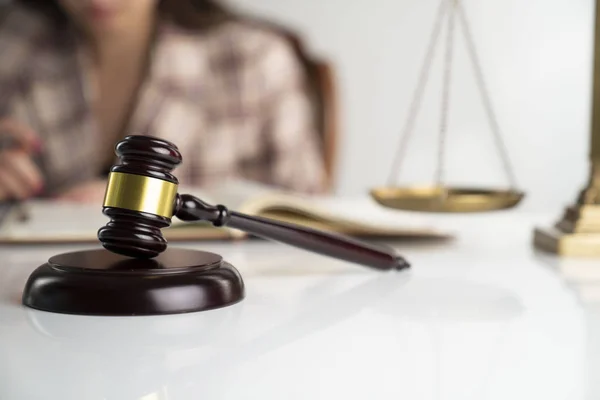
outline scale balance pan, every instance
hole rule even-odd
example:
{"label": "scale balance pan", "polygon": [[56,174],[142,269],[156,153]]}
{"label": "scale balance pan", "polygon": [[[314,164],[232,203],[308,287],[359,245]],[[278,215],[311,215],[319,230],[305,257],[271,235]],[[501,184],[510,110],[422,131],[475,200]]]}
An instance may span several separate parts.
{"label": "scale balance pan", "polygon": [[414,187],[386,187],[376,188],[371,191],[372,198],[381,205],[388,208],[400,210],[449,213],[461,213],[493,211],[512,208],[519,204],[524,197],[524,193],[512,190],[494,190],[479,188],[430,186],[416,186]]}
{"label": "scale balance pan", "polygon": [[[468,213],[492,211],[513,208],[524,198],[524,194],[519,190],[506,145],[494,110],[477,51],[463,2],[459,0],[449,1],[441,0],[423,64],[400,141],[393,160],[391,173],[387,185],[371,189],[370,194],[379,204],[391,209],[447,213]],[[467,51],[474,71],[474,76],[494,139],[495,146],[500,156],[503,168],[509,182],[506,187],[468,187],[452,186],[444,181],[446,166],[446,146],[448,135],[453,69],[455,34],[456,28],[462,29]],[[434,58],[435,51],[445,24],[446,28],[446,44],[443,70],[442,99],[442,107],[439,125],[436,177],[432,184],[403,185],[397,184],[401,167],[407,155],[411,136],[415,131],[416,121]]]}

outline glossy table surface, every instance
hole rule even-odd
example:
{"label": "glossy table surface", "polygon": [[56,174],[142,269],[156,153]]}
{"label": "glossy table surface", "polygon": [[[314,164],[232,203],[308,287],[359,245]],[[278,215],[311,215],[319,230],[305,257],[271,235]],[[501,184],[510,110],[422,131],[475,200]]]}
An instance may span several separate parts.
{"label": "glossy table surface", "polygon": [[209,243],[187,246],[218,252],[242,272],[248,293],[244,301],[230,307],[202,313],[155,317],[108,318],[61,315],[29,310],[19,304],[23,287],[30,272],[53,255],[81,247],[0,247],[0,400],[56,399],[101,400],[126,399],[152,400],[197,399],[461,399],[521,399],[600,399],[600,312],[592,301],[583,301],[578,285],[564,278],[565,263],[597,263],[600,269],[600,261],[563,260],[537,252],[531,247],[532,227],[538,222],[551,222],[556,215],[534,216],[518,212],[503,212],[489,215],[458,217],[444,221],[457,227],[457,239],[449,243],[394,243],[413,264],[411,271],[382,273],[269,242]]}

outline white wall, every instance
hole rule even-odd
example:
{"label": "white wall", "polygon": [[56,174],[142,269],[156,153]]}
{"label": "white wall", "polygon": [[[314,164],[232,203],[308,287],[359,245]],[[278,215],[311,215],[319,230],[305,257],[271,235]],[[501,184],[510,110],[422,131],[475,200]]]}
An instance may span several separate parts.
{"label": "white wall", "polygon": [[[464,0],[492,97],[520,184],[529,193],[523,208],[547,208],[555,212],[574,200],[587,178],[593,32],[593,0]],[[386,182],[392,159],[408,109],[439,0],[236,0],[232,2],[246,10],[284,22],[304,34],[311,48],[334,63],[339,79],[342,113],[343,140],[339,163],[338,192],[342,194],[363,194],[372,187]],[[474,81],[463,40],[459,35],[453,91],[448,150],[448,174],[453,182],[502,185],[506,182]],[[441,56],[440,47],[411,148],[412,153],[404,168],[403,182],[433,181],[441,92]]]}

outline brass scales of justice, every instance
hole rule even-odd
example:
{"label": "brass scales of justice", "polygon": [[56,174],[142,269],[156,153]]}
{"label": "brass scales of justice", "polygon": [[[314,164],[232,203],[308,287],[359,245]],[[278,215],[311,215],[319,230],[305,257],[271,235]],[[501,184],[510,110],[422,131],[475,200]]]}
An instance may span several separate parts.
{"label": "brass scales of justice", "polygon": [[[460,213],[488,211],[511,208],[520,203],[524,195],[517,187],[516,179],[492,104],[463,4],[460,0],[441,0],[420,74],[410,107],[409,112],[393,162],[392,169],[386,186],[373,189],[370,195],[380,204],[389,208],[415,211]],[[508,189],[463,187],[453,187],[445,184],[445,148],[447,140],[455,35],[458,22],[464,36],[469,57],[474,69],[476,82],[482,98],[484,107],[509,184]],[[433,59],[443,28],[446,22],[446,46],[444,60],[441,118],[439,124],[439,133],[436,174],[436,182],[432,185],[401,187],[396,186],[413,132],[425,89],[427,85]]]}
{"label": "brass scales of justice", "polygon": [[[486,85],[465,10],[461,0],[442,0],[440,5],[408,116],[394,160],[387,186],[374,188],[370,193],[374,200],[383,206],[391,209],[443,213],[473,213],[515,208],[524,197],[524,193],[518,189],[515,176]],[[474,68],[476,81],[483,99],[483,103],[498,150],[502,159],[504,170],[509,181],[509,189],[456,187],[444,184],[444,165],[448,118],[454,37],[457,21],[463,32],[471,62]],[[549,228],[539,227],[533,231],[533,243],[536,248],[563,256],[586,257],[600,257],[600,6],[596,0],[594,82],[591,129],[591,149],[590,154],[591,170],[588,184],[580,193],[576,202],[565,210],[561,219]],[[435,51],[445,18],[447,22],[447,43],[444,65],[443,95],[438,148],[436,182],[432,185],[397,187],[400,168],[404,160],[413,130]]]}

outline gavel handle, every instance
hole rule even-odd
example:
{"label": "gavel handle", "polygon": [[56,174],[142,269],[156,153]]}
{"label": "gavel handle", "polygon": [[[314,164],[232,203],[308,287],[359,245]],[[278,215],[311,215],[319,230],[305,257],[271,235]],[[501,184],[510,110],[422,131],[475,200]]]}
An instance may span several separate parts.
{"label": "gavel handle", "polygon": [[238,212],[230,211],[223,205],[212,206],[191,195],[181,195],[179,204],[175,214],[179,219],[186,221],[195,221],[202,220],[211,222],[216,226],[226,226],[231,228],[238,229],[256,236],[284,243],[313,252],[373,268],[382,270],[403,269],[410,266],[404,258],[387,249],[359,241],[352,238],[271,219],[243,214]]}

